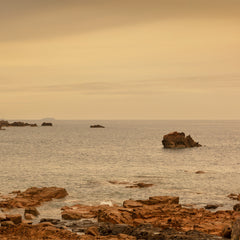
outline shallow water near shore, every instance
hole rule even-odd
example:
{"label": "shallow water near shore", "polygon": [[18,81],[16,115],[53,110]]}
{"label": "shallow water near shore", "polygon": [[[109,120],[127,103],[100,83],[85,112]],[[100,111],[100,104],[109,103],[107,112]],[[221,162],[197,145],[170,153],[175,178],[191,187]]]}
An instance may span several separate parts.
{"label": "shallow water near shore", "polygon": [[[220,209],[231,209],[236,202],[226,196],[231,193],[239,193],[240,167],[240,121],[54,121],[54,127],[10,127],[0,133],[0,183],[0,193],[5,194],[15,190],[24,190],[30,187],[56,186],[66,188],[69,194],[67,198],[45,204],[39,208],[42,217],[59,217],[61,207],[65,205],[72,205],[77,203],[88,204],[114,203],[121,204],[124,199],[146,199],[150,196],[162,195],[179,196],[181,204],[193,204],[198,207],[214,203],[223,205]],[[192,136],[195,141],[199,141],[204,147],[197,148],[172,150],[162,148],[162,136],[173,131],[182,131]],[[137,182],[141,182],[155,184],[148,188],[125,188]],[[95,129],[88,128],[93,124],[101,124],[107,128]],[[110,180],[125,181],[130,184],[110,184]],[[200,169],[205,174],[196,174]]]}

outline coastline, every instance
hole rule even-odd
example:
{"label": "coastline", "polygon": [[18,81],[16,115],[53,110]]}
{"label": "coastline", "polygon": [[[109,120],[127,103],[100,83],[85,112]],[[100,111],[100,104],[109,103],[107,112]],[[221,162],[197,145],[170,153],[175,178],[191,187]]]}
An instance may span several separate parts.
{"label": "coastline", "polygon": [[[179,197],[161,196],[150,197],[145,200],[125,200],[122,205],[106,205],[90,206],[78,204],[70,207],[66,206],[61,209],[62,219],[45,219],[41,218],[41,213],[35,216],[31,214],[27,215],[29,211],[34,214],[37,210],[34,209],[44,203],[57,199],[63,198],[67,196],[67,191],[62,188],[50,187],[52,188],[30,188],[23,192],[18,191],[14,191],[10,197],[0,201],[0,206],[3,211],[0,215],[0,220],[1,224],[0,231],[0,239],[45,239],[47,234],[49,239],[150,239],[189,239],[221,239],[230,238],[234,222],[240,217],[240,212],[232,210],[219,210],[214,212],[203,208],[198,209],[190,206],[182,206],[179,202]],[[21,208],[25,209],[24,215],[14,215],[8,214],[8,209]],[[33,220],[38,223],[33,225]],[[236,198],[236,195],[231,194]]]}

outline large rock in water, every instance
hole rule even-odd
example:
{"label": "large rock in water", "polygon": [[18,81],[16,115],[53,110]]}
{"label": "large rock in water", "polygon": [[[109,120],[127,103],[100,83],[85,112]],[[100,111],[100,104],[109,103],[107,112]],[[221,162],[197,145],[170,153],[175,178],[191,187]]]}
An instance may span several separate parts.
{"label": "large rock in water", "polygon": [[190,135],[187,136],[186,137],[184,132],[178,133],[180,132],[173,132],[166,135],[164,135],[162,142],[164,148],[182,148],[197,147],[201,147],[201,145],[197,142],[194,141]]}

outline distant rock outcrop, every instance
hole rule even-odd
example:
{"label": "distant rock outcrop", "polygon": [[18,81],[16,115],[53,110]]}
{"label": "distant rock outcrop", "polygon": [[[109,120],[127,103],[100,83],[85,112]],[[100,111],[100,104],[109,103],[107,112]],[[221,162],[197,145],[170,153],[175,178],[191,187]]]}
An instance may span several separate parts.
{"label": "distant rock outcrop", "polygon": [[43,126],[53,126],[53,124],[49,122],[44,122],[40,125]]}
{"label": "distant rock outcrop", "polygon": [[32,124],[33,123],[27,123],[19,121],[11,123],[7,121],[3,120],[1,120],[0,123],[0,128],[3,127],[24,127],[26,126],[37,127],[37,124],[36,123]]}
{"label": "distant rock outcrop", "polygon": [[197,142],[194,141],[190,135],[186,136],[185,137],[185,133],[181,132],[182,133],[177,132],[173,132],[166,135],[164,135],[162,142],[164,148],[183,148],[196,147],[200,147],[201,145]]}
{"label": "distant rock outcrop", "polygon": [[91,125],[90,128],[106,128],[104,126],[100,125]]}

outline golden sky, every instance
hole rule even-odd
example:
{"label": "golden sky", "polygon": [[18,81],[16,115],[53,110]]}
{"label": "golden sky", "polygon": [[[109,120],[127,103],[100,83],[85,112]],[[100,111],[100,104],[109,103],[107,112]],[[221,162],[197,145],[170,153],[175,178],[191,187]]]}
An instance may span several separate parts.
{"label": "golden sky", "polygon": [[240,0],[93,0],[0,0],[0,118],[11,119],[37,119],[47,117],[54,117],[58,119],[240,119],[239,103],[240,95]]}

